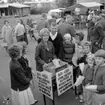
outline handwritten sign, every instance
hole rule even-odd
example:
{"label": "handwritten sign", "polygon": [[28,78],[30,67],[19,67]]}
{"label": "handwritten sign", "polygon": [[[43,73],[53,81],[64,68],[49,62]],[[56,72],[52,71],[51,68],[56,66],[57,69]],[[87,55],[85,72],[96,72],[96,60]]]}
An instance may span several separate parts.
{"label": "handwritten sign", "polygon": [[73,73],[72,72],[73,68],[74,67],[70,66],[66,68],[65,69],[60,71],[56,73],[56,78],[57,86],[58,96],[62,94],[71,88],[73,84]]}
{"label": "handwritten sign", "polygon": [[52,79],[52,74],[48,72],[44,71],[45,72],[37,72],[37,76],[38,86],[39,92],[40,92],[49,98],[53,100],[53,95],[52,82],[51,77]]}

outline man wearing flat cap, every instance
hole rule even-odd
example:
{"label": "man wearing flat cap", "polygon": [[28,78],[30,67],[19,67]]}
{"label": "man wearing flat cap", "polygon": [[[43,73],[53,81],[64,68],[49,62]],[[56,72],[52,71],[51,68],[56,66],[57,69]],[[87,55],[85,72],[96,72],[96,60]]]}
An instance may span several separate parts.
{"label": "man wearing flat cap", "polygon": [[101,21],[100,19],[98,23],[102,28],[102,30],[104,34],[103,35],[102,45],[101,48],[103,48],[105,51],[105,14],[101,14]]}

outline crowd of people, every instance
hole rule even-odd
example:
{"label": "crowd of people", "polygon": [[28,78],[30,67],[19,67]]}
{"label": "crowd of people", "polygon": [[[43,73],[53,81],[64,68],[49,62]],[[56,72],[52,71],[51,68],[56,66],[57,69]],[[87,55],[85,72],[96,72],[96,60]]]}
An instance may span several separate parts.
{"label": "crowd of people", "polygon": [[[30,36],[30,38],[34,38],[37,43],[35,50],[35,52],[36,70],[42,72],[44,67],[45,68],[49,65],[47,64],[51,62],[55,59],[58,59],[68,63],[68,64],[73,66],[73,79],[74,83],[73,87],[75,91],[75,96],[80,99],[79,101],[84,103],[84,105],[104,105],[105,103],[105,58],[104,31],[104,25],[105,19],[104,21],[105,16],[104,14],[100,15],[100,19],[94,16],[88,21],[88,36],[87,40],[89,41],[84,41],[84,36],[85,36],[82,32],[76,32],[75,28],[73,24],[74,20],[72,16],[71,15],[67,15],[65,19],[66,20],[62,19],[57,25],[56,18],[52,17],[51,19],[47,19],[47,15],[46,14],[42,14],[42,19],[37,22],[38,21],[33,21],[32,18],[28,18],[26,25],[25,25],[21,19],[19,19],[15,29],[14,30],[15,35],[17,42],[13,44],[12,31],[13,31],[9,25],[7,20],[6,22],[5,20],[4,25],[2,31],[2,36],[5,42],[7,42],[9,46],[6,49],[11,59],[10,64],[10,69],[11,87],[12,101],[13,105],[32,105],[38,101],[34,99],[30,86],[33,76],[33,72],[28,59],[26,56],[26,49],[29,42],[28,43],[27,32]],[[79,65],[83,63],[84,64],[84,68],[82,71]],[[77,84],[78,80],[82,82],[78,86]],[[93,86],[93,90],[88,88],[88,86]],[[81,80],[77,79],[80,77],[84,78]]]}

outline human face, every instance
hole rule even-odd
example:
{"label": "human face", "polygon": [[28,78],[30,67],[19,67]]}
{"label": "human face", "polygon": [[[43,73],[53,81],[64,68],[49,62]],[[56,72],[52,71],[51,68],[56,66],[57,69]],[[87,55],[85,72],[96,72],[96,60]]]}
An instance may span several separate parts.
{"label": "human face", "polygon": [[78,35],[77,37],[76,35],[75,40],[75,42],[78,44],[81,42]]}
{"label": "human face", "polygon": [[65,37],[64,39],[66,43],[70,43],[71,39],[71,37]]}
{"label": "human face", "polygon": [[90,51],[90,47],[88,46],[84,46],[84,51],[87,55]]}
{"label": "human face", "polygon": [[53,27],[52,25],[51,28],[51,33],[54,35],[57,31],[57,26]]}
{"label": "human face", "polygon": [[16,21],[18,22],[16,23],[20,23],[21,25],[21,20],[20,19]]}
{"label": "human face", "polygon": [[88,59],[87,57],[87,62],[90,67],[92,67],[94,64],[94,59],[89,57]]}
{"label": "human face", "polygon": [[7,27],[9,24],[9,22],[6,21],[5,24]]}
{"label": "human face", "polygon": [[100,57],[95,57],[95,61],[96,65],[102,65],[104,62],[105,61],[104,58]]}
{"label": "human face", "polygon": [[45,42],[47,42],[49,38],[49,34],[48,33],[44,33],[46,34],[42,36],[42,40]]}

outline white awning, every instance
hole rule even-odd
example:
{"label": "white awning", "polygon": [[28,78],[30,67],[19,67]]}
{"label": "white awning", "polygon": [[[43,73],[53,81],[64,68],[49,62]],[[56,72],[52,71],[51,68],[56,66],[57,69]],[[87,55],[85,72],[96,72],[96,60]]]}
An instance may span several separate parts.
{"label": "white awning", "polygon": [[0,8],[8,8],[9,5],[7,4],[0,4]]}
{"label": "white awning", "polygon": [[9,6],[19,8],[23,8],[28,7],[30,6],[18,3],[10,3]]}
{"label": "white awning", "polygon": [[100,7],[102,4],[95,2],[86,2],[82,3],[79,3],[79,4],[88,8],[95,7]]}

